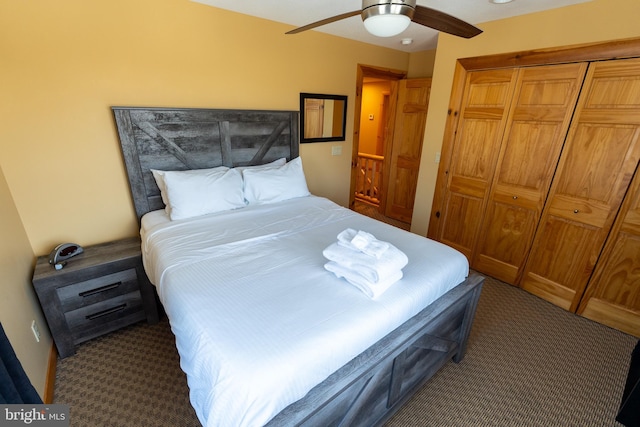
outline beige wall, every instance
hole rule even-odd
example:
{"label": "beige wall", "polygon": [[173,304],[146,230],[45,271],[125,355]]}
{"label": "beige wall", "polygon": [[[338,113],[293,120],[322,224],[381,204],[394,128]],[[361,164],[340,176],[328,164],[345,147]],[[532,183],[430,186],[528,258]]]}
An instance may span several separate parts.
{"label": "beige wall", "polygon": [[[31,277],[34,255],[6,182],[4,175],[0,169],[0,292],[2,296],[0,300],[0,321],[16,353],[24,368],[40,395],[43,396],[47,364],[47,360],[51,346],[51,339],[44,321],[36,298],[31,285]],[[32,320],[35,320],[41,332],[41,339],[38,344],[30,330]]]}
{"label": "beige wall", "polygon": [[299,92],[343,94],[350,97],[346,140],[342,156],[331,156],[331,144],[319,143],[302,145],[301,152],[311,191],[345,205],[348,198],[356,71],[358,63],[396,69],[408,69],[409,54],[313,32],[285,36],[289,26],[225,11],[185,0],[115,0],[42,2],[1,0],[0,5],[0,80],[5,84],[0,107],[3,125],[0,129],[0,162],[35,254],[43,254],[60,241],[72,241],[85,245],[135,235],[137,228],[110,108],[114,105],[268,109],[299,110]]}
{"label": "beige wall", "polygon": [[[299,92],[342,94],[349,96],[347,142],[304,144],[300,150],[311,191],[346,205],[348,200],[357,63],[394,69],[408,69],[409,55],[314,32],[284,36],[289,26],[228,12],[186,0],[82,0],[40,1],[0,0],[0,80],[2,87],[0,102],[0,174],[1,237],[0,288],[0,318],[36,388],[43,393],[46,364],[51,340],[30,284],[35,255],[47,254],[58,242],[71,241],[86,245],[136,235],[138,231],[110,106],[159,106],[299,110]],[[30,330],[31,319],[37,319],[43,332],[43,341],[37,345]],[[342,144],[342,156],[331,156],[331,145]]]}
{"label": "beige wall", "polygon": [[439,36],[422,156],[412,227],[412,231],[418,234],[426,235],[437,173],[436,155],[441,149],[456,59],[502,53],[636,37],[640,37],[640,27],[637,20],[640,15],[640,2],[636,0],[593,0],[586,3],[528,15],[478,25],[485,33],[468,40],[443,34]]}
{"label": "beige wall", "polygon": [[363,84],[361,103],[360,131],[358,143],[358,150],[362,153],[377,155],[384,155],[384,148],[379,141],[383,136],[380,133],[382,122],[384,119],[383,114],[384,94],[389,95],[391,90],[391,85],[390,81],[377,81]]}
{"label": "beige wall", "polygon": [[409,67],[408,69],[407,78],[417,78],[432,77],[435,64],[436,52],[438,50],[434,49],[426,51],[414,53],[410,55]]}

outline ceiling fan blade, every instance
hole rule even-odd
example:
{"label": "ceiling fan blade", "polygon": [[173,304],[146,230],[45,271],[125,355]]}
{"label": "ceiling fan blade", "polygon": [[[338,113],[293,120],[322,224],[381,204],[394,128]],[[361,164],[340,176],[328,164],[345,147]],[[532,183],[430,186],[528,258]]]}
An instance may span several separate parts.
{"label": "ceiling fan blade", "polygon": [[356,11],[348,12],[343,14],[324,19],[310,24],[297,28],[287,32],[284,34],[294,34],[309,30],[314,28],[334,22],[354,16],[361,14],[361,9]]}
{"label": "ceiling fan blade", "polygon": [[482,30],[457,18],[437,10],[417,5],[416,5],[414,15],[412,21],[425,26],[460,37],[467,38],[471,38],[483,32]]}

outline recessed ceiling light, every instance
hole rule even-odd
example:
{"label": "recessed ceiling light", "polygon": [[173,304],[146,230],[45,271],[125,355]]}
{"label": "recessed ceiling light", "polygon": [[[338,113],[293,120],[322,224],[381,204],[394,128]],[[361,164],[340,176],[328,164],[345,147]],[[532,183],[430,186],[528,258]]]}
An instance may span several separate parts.
{"label": "recessed ceiling light", "polygon": [[401,41],[402,45],[408,45],[412,44],[413,40],[414,39],[408,38],[403,38]]}
{"label": "recessed ceiling light", "polygon": [[490,3],[499,4],[503,4],[512,2],[514,0],[489,0]]}

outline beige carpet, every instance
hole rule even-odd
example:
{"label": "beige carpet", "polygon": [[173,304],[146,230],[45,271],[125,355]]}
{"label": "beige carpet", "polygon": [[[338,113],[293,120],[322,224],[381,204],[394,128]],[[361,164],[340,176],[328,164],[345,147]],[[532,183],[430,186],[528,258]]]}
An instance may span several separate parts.
{"label": "beige carpet", "polygon": [[459,364],[448,363],[391,421],[388,426],[620,426],[615,420],[626,378],[630,356],[637,339],[633,337],[565,311],[517,288],[490,278],[485,283],[465,359]]}
{"label": "beige carpet", "polygon": [[[624,386],[630,355],[637,339],[569,313],[523,291],[489,278],[483,290],[466,357],[460,364],[449,363],[389,422],[387,426],[616,426],[615,417]],[[189,402],[185,376],[181,371],[169,324],[165,320],[156,325],[137,324],[80,345],[76,355],[58,362],[54,403],[70,404],[71,426],[199,426]]]}

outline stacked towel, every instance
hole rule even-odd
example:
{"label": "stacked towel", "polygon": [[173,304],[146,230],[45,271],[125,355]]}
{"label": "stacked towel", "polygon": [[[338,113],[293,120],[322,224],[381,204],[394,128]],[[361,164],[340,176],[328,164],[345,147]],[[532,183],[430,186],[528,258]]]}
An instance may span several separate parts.
{"label": "stacked towel", "polygon": [[363,231],[357,231],[349,228],[339,233],[337,242],[331,244],[323,251],[323,255],[329,260],[324,267],[338,277],[343,277],[370,297],[375,299],[384,292],[394,283],[403,277],[402,268],[407,265],[408,259],[405,254],[390,243],[378,240],[372,235]]}
{"label": "stacked towel", "polygon": [[372,234],[362,231],[358,231],[348,228],[337,235],[339,245],[358,251],[360,251],[367,255],[369,255],[379,259],[389,247],[388,243],[377,240]]}

